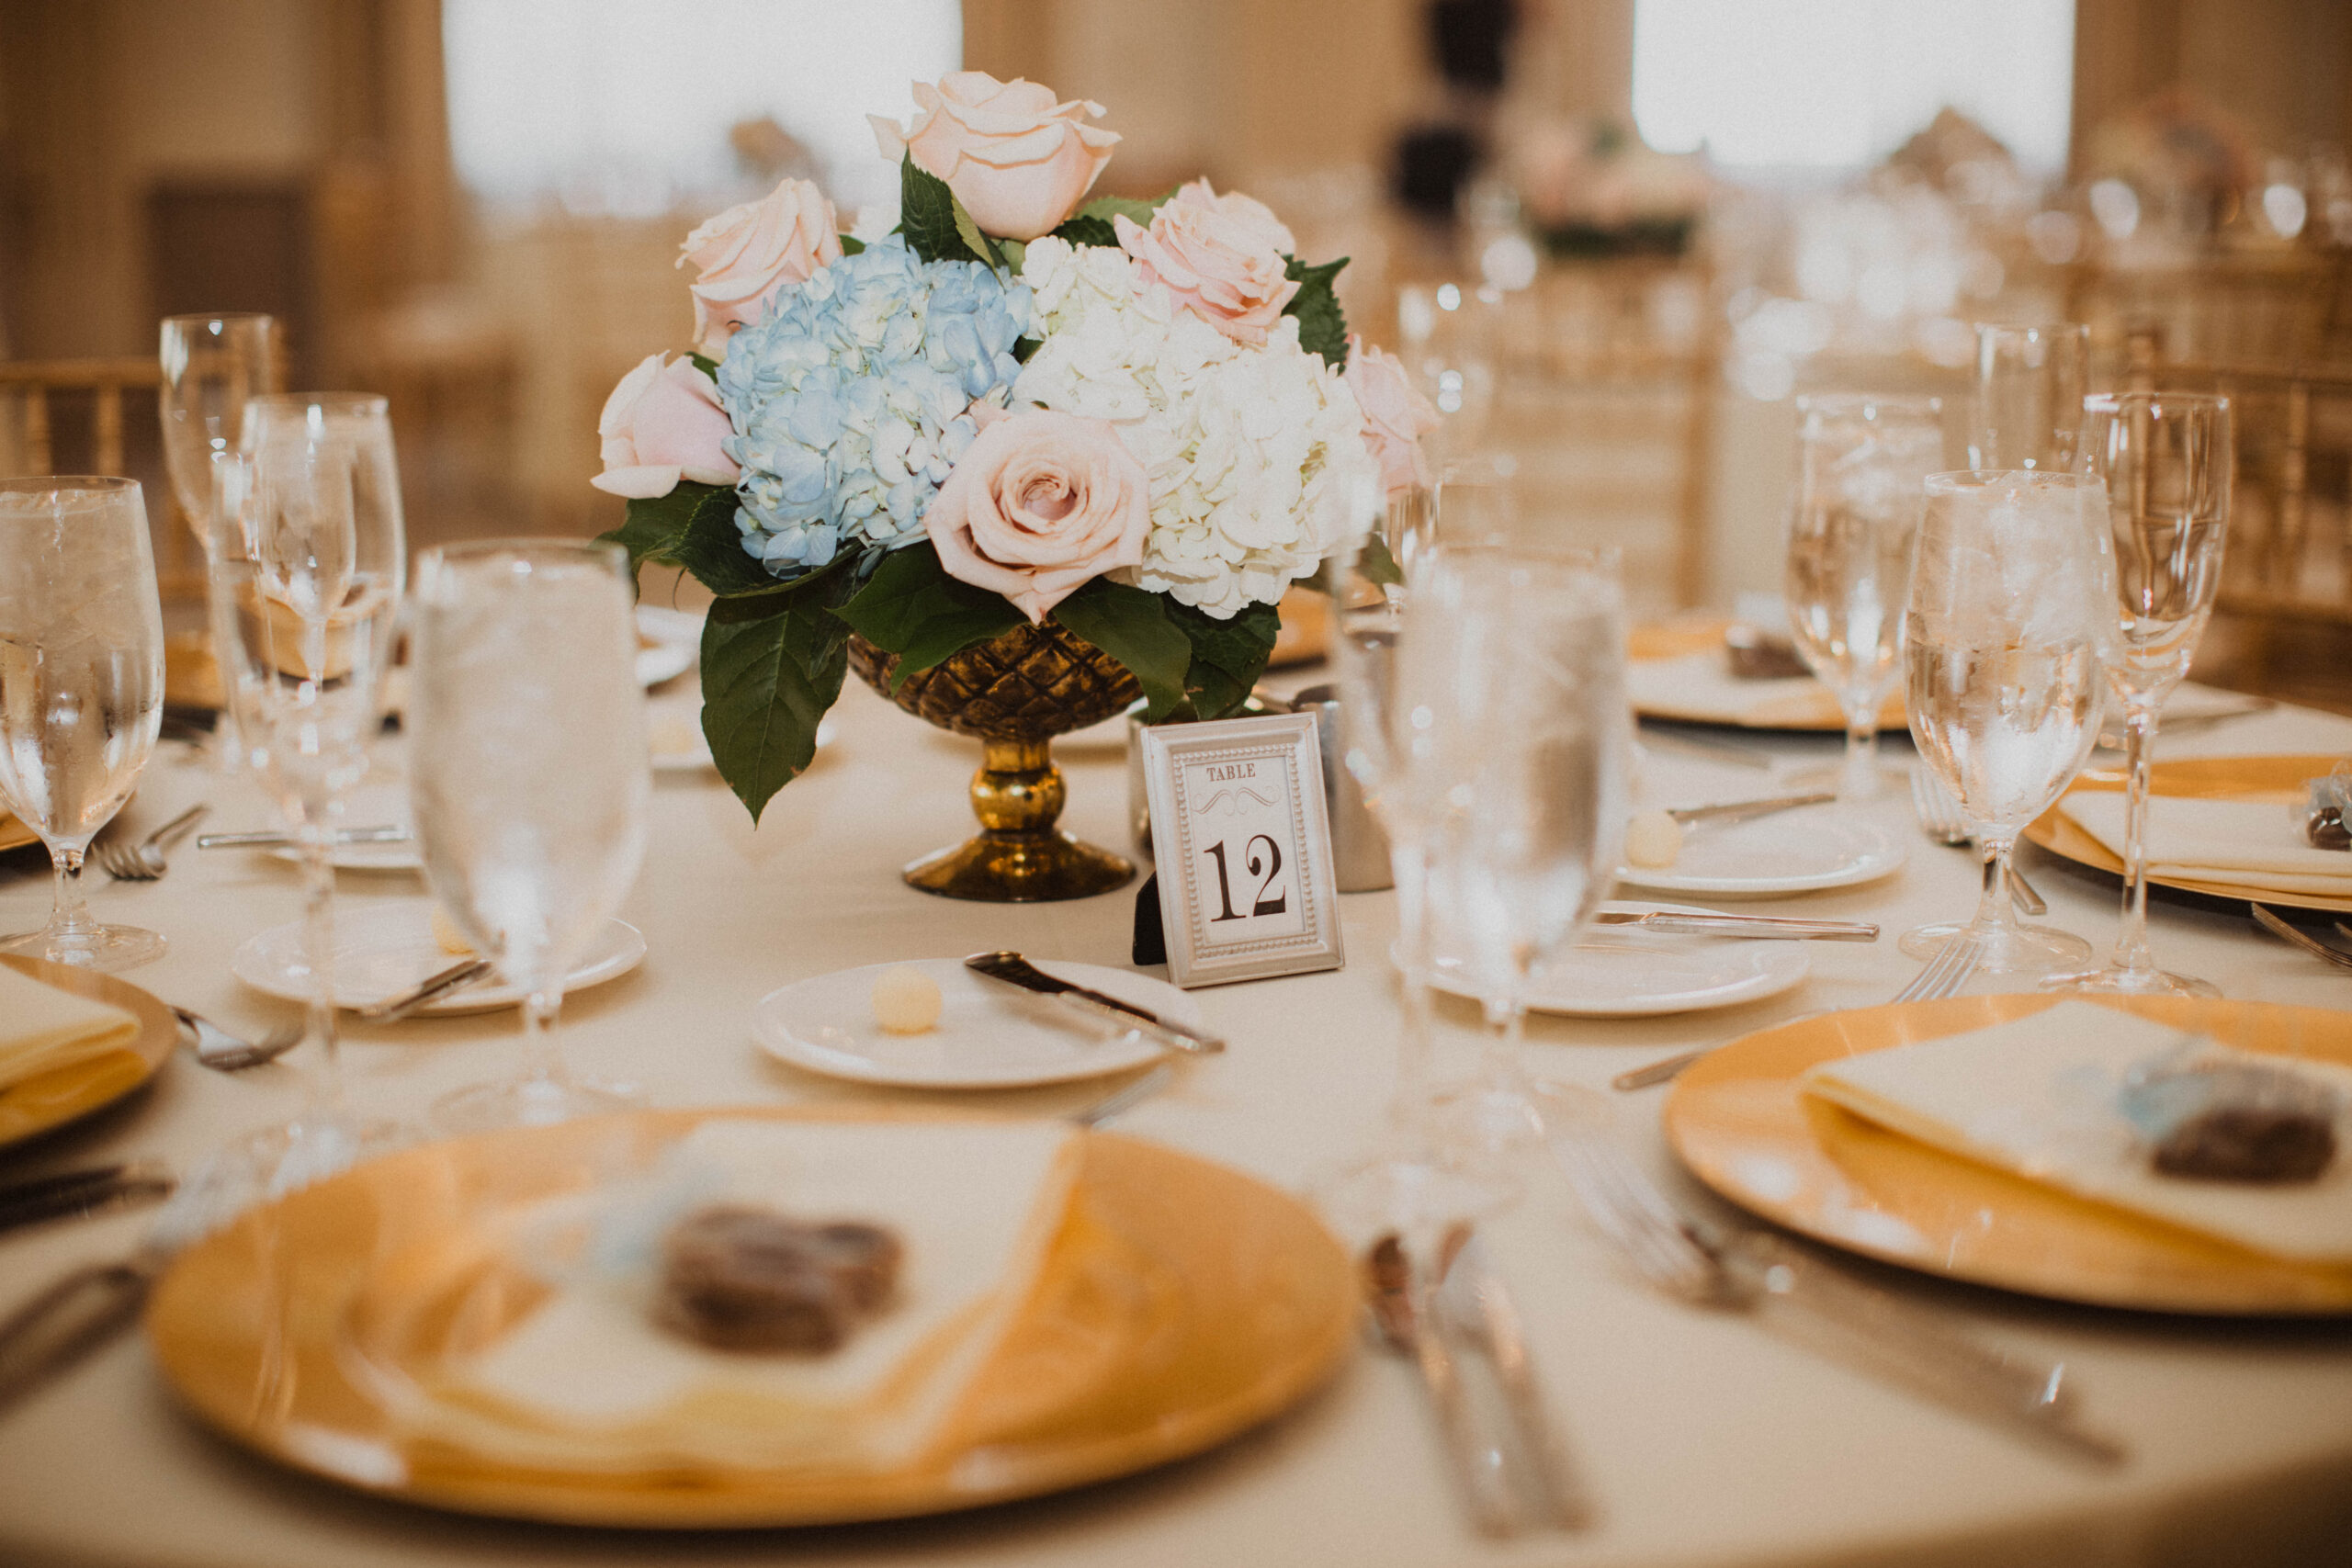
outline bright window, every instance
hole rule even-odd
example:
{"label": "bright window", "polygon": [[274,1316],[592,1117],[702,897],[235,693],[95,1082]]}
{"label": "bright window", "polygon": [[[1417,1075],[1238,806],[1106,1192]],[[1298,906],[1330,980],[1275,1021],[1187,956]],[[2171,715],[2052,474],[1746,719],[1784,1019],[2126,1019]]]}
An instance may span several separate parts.
{"label": "bright window", "polygon": [[825,186],[846,218],[864,203],[895,196],[897,176],[877,155],[866,113],[911,116],[910,81],[933,80],[960,65],[961,21],[959,0],[445,0],[444,32],[453,153],[466,185],[492,201],[527,201],[553,194],[582,209],[645,213],[659,211],[684,194],[726,186],[736,175],[727,133],[734,123],[769,115],[823,163]]}
{"label": "bright window", "polygon": [[1982,123],[2030,170],[2053,174],[2066,162],[2071,102],[2074,0],[1635,0],[1633,109],[1643,140],[1664,152],[1706,150],[1719,164],[1736,167],[1851,168],[1879,161],[1949,105]]}

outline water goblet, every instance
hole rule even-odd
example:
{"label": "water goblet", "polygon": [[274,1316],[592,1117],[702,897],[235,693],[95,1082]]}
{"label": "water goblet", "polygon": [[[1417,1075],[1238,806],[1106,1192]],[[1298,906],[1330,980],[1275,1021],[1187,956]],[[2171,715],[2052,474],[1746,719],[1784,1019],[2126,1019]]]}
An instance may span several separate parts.
{"label": "water goblet", "polygon": [[2146,936],[2147,816],[2151,793],[2150,763],[2162,703],[2185,676],[2211,615],[2221,579],[2233,469],[2231,408],[2225,397],[2143,390],[2086,398],[2083,468],[2098,489],[2088,523],[2111,537],[2116,599],[2108,606],[2106,667],[2110,685],[2124,712],[2127,781],[2124,892],[2120,929],[2109,964],[2098,970],[2050,977],[2044,988],[2114,994],[2217,996],[2211,983],[2156,969]]}
{"label": "water goblet", "polygon": [[1971,469],[2073,472],[2079,446],[2084,397],[2088,389],[2088,328],[2077,323],[2016,325],[1976,324],[1977,355],[1968,440],[1968,459]]}
{"label": "water goblet", "polygon": [[1838,795],[1847,803],[1875,799],[1880,790],[1876,754],[1879,712],[1897,680],[1905,602],[1927,476],[1943,468],[1940,402],[1933,398],[1899,398],[1867,394],[1800,397],[1797,482],[1787,542],[1784,592],[1793,640],[1809,668],[1838,698],[1847,724],[1847,741]]}
{"label": "water goblet", "polygon": [[1985,866],[1982,897],[1973,921],[1928,925],[1905,934],[1900,946],[1910,956],[1927,958],[1963,930],[1977,941],[1980,970],[1991,976],[2037,978],[2088,956],[2089,944],[2066,932],[2018,924],[2012,908],[2007,868],[2017,835],[2064,792],[2096,742],[2100,707],[2102,620],[2111,620],[2111,570],[2104,534],[2084,521],[2099,498],[2094,481],[2072,474],[2013,470],[1945,473],[1929,477],[1906,615],[1905,655],[1909,725],[1923,762],[1951,793],[1978,835]]}
{"label": "water goblet", "polygon": [[240,766],[270,795],[299,851],[304,883],[304,963],[310,985],[305,1043],[318,1046],[309,1101],[294,1122],[268,1134],[281,1189],[330,1174],[392,1134],[389,1127],[355,1119],[345,1104],[339,1056],[334,976],[333,840],[350,791],[368,771],[405,581],[405,531],[385,400],[360,394],[287,394],[249,401],[238,453],[215,455],[216,524],[208,565],[213,632]]}
{"label": "water goblet", "polygon": [[96,923],[89,915],[79,883],[87,845],[129,798],[159,736],[164,692],[161,610],[141,486],[131,479],[102,477],[43,477],[0,480],[0,800],[40,837],[51,853],[54,882],[53,910],[43,929],[0,945],[1,950],[96,970],[121,970],[154,959],[166,950],[163,935],[139,928]]}
{"label": "water goblet", "polygon": [[275,319],[266,314],[211,312],[167,317],[162,321],[160,350],[163,382],[158,402],[165,464],[178,504],[200,543],[209,546],[212,524],[212,458],[235,448],[242,434],[246,406],[253,399],[277,392],[278,347]]}
{"label": "water goblet", "polygon": [[1624,602],[1613,556],[1605,553],[1442,546],[1413,586],[1396,643],[1391,700],[1399,717],[1388,793],[1419,828],[1421,884],[1430,930],[1442,933],[1482,1000],[1489,1036],[1476,1077],[1439,1099],[1447,1137],[1503,1155],[1536,1145],[1544,1129],[1536,1094],[1520,1062],[1528,989],[1537,970],[1572,941],[1610,889],[1621,856],[1631,734],[1624,688]]}
{"label": "water goblet", "polygon": [[515,538],[442,547],[421,558],[415,596],[411,797],[427,881],[467,941],[524,990],[525,1060],[520,1077],[459,1090],[435,1106],[435,1121],[451,1132],[549,1123],[633,1104],[631,1091],[576,1080],[567,1072],[554,1032],[567,976],[628,895],[643,858],[650,784],[632,584],[625,553],[613,545]]}

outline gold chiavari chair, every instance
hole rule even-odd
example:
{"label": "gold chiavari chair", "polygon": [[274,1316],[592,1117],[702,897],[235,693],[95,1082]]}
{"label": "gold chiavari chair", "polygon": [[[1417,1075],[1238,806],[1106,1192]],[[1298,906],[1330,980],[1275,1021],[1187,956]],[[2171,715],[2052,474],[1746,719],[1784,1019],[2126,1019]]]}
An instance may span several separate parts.
{"label": "gold chiavari chair", "polygon": [[2171,358],[2200,364],[2291,366],[2323,356],[2346,266],[2341,253],[2294,250],[2220,258],[2173,267],[2084,266],[2072,275],[2067,319],[2090,324],[2095,354],[2109,351],[2139,334],[2155,332]]}
{"label": "gold chiavari chair", "polygon": [[[43,475],[60,471],[60,458],[75,458],[77,470],[140,479],[144,483],[162,595],[167,604],[201,604],[205,589],[201,549],[179,513],[151,433],[156,431],[156,401],[162,380],[159,361],[153,356],[0,362],[0,476]],[[143,421],[134,435],[125,419]]]}

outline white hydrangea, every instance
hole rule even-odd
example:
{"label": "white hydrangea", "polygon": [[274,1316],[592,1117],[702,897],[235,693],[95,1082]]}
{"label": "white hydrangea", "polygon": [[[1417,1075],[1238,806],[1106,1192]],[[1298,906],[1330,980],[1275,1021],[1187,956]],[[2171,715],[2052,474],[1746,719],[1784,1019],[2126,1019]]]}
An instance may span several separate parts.
{"label": "white hydrangea", "polygon": [[1152,520],[1142,564],[1118,576],[1224,619],[1256,603],[1272,603],[1350,536],[1352,509],[1378,492],[1378,470],[1362,439],[1362,412],[1340,375],[1298,344],[1296,321],[1284,317],[1260,349],[1241,346],[1173,303],[1164,288],[1140,283],[1130,257],[1110,247],[1077,247],[1046,236],[1027,248],[1023,276],[1033,290],[1033,326],[1044,342],[1012,385],[1015,400],[1114,422],[1148,475]]}

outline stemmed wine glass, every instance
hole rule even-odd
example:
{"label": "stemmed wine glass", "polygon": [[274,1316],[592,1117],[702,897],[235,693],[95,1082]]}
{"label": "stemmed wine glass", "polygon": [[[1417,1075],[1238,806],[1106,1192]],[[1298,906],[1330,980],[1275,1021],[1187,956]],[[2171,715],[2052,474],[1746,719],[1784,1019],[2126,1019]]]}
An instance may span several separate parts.
{"label": "stemmed wine glass", "polygon": [[1923,761],[1952,794],[1978,834],[1985,863],[1984,890],[1973,921],[1928,925],[1905,934],[1902,951],[1924,959],[1963,931],[1978,943],[1978,969],[1991,976],[2036,978],[2089,955],[2089,944],[2068,933],[2016,922],[2007,869],[2017,834],[2056,799],[2080,769],[2096,740],[2100,705],[2102,624],[2111,622],[2112,570],[2104,534],[2084,521],[2100,499],[2094,481],[2071,474],[2014,470],[1942,473],[1928,478],[1905,632],[1909,725]]}
{"label": "stemmed wine glass", "polygon": [[1969,466],[1975,470],[2030,470],[2065,473],[2075,471],[2088,373],[2088,328],[2079,323],[2018,325],[1978,323],[1976,368],[1968,441]]}
{"label": "stemmed wine glass", "polygon": [[126,802],[156,742],[164,706],[162,615],[141,487],[130,479],[90,477],[43,477],[0,480],[0,799],[41,837],[51,854],[54,876],[53,913],[41,930],[0,944],[1,950],[96,970],[120,970],[160,957],[167,945],[162,934],[137,928],[96,923],[88,914],[79,883],[86,847]]}
{"label": "stemmed wine glass", "polygon": [[1624,688],[1624,601],[1613,557],[1601,553],[1441,545],[1414,585],[1396,647],[1392,703],[1399,716],[1390,792],[1420,827],[1422,883],[1430,924],[1462,958],[1484,1006],[1490,1038],[1476,1079],[1441,1098],[1441,1112],[1453,1137],[1501,1153],[1534,1145],[1543,1134],[1542,1115],[1520,1059],[1528,987],[1538,969],[1572,940],[1610,890],[1621,856],[1631,734]]}
{"label": "stemmed wine glass", "polygon": [[209,563],[213,626],[241,764],[272,797],[300,850],[305,882],[305,964],[311,987],[306,1041],[320,1047],[310,1102],[297,1121],[273,1132],[280,1187],[330,1174],[357,1157],[385,1129],[354,1120],[345,1106],[337,1050],[332,851],[347,795],[368,771],[405,580],[404,526],[390,424],[383,398],[356,394],[276,394],[249,401],[238,453],[214,455],[216,526]]}
{"label": "stemmed wine glass", "polygon": [[567,1073],[553,1031],[568,973],[611,919],[642,863],[650,782],[631,577],[625,553],[612,545],[518,538],[436,548],[421,558],[415,600],[411,799],[428,883],[468,941],[525,991],[525,1063],[520,1077],[458,1091],[435,1106],[435,1120],[451,1132],[548,1123],[633,1104],[632,1091],[578,1081]]}
{"label": "stemmed wine glass", "polygon": [[1941,404],[1935,399],[1865,395],[1801,396],[1796,494],[1788,534],[1784,591],[1794,643],[1814,674],[1838,696],[1847,721],[1847,743],[1838,795],[1846,803],[1875,799],[1880,790],[1876,756],[1879,711],[1900,674],[1897,663],[1911,560],[1928,475],[1942,468]]}
{"label": "stemmed wine glass", "polygon": [[2150,764],[2161,705],[2187,673],[2220,586],[2233,469],[2231,408],[2225,397],[2143,390],[2086,398],[2082,467],[2097,489],[2088,523],[2111,536],[2117,599],[2108,607],[2106,671],[2124,713],[2128,780],[2122,924],[2110,962],[2099,970],[2049,978],[2046,988],[2103,993],[2217,996],[2211,984],[2156,969],[2146,939],[2146,827],[2151,787]]}
{"label": "stemmed wine glass", "polygon": [[163,382],[159,403],[165,463],[178,503],[200,543],[209,547],[211,529],[212,457],[236,448],[242,434],[246,405],[254,399],[278,391],[276,321],[265,313],[207,313],[167,317],[162,321],[160,351]]}

